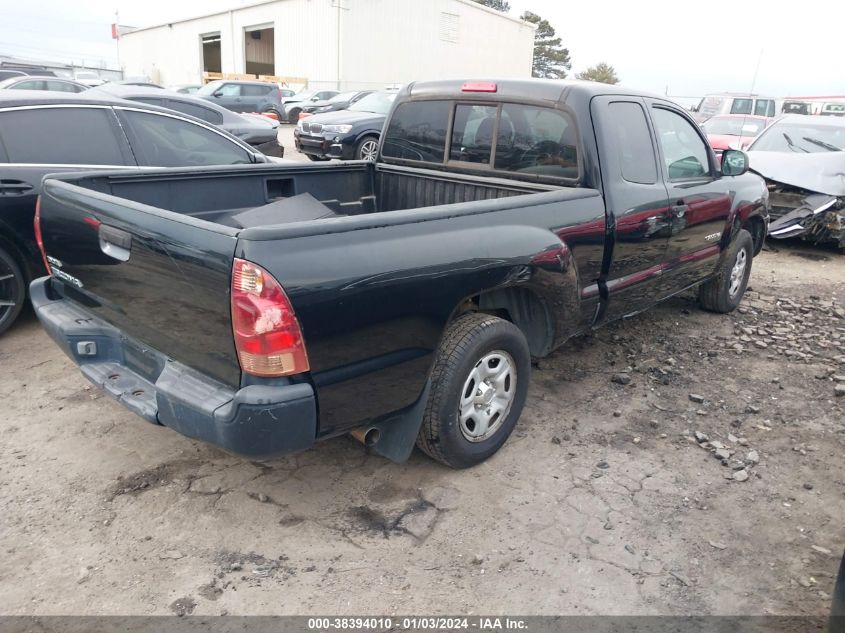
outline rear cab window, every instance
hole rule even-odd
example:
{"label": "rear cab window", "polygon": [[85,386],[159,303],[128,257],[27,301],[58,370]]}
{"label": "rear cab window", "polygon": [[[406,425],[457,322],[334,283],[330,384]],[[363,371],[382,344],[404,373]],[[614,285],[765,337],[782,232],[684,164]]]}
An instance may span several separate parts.
{"label": "rear cab window", "polygon": [[535,180],[541,179],[574,180],[579,177],[579,161],[578,142],[575,124],[568,114],[555,108],[512,103],[473,102],[457,99],[453,100],[408,101],[397,106],[390,120],[383,143],[382,156],[388,162],[423,162],[435,167],[474,171],[485,171],[502,177]]}

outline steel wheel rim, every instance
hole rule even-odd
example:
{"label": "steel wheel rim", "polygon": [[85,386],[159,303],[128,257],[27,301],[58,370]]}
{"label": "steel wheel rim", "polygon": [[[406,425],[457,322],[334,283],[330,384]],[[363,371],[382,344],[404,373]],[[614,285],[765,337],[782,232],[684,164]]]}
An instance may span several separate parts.
{"label": "steel wheel rim", "polygon": [[15,308],[17,304],[17,300],[20,293],[19,282],[14,271],[7,263],[0,259],[0,322],[3,322]]}
{"label": "steel wheel rim", "polygon": [[500,349],[485,354],[473,367],[464,383],[459,404],[458,418],[461,432],[465,439],[474,443],[483,441],[494,435],[501,427],[509,413],[515,397],[517,380],[516,365],[511,355]]}
{"label": "steel wheel rim", "polygon": [[737,254],[734,265],[731,271],[729,293],[731,297],[735,297],[738,292],[743,281],[747,264],[747,256],[746,251],[743,247]]}
{"label": "steel wheel rim", "polygon": [[377,153],[378,147],[377,142],[373,140],[369,140],[362,143],[361,150],[361,159],[369,161],[375,161]]}

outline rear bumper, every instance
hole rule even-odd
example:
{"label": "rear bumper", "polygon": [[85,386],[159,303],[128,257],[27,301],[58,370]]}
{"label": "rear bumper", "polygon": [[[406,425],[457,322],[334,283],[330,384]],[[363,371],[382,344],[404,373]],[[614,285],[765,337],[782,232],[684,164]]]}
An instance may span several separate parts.
{"label": "rear bumper", "polygon": [[30,293],[35,312],[48,334],[79,367],[84,376],[130,410],[152,423],[166,426],[186,436],[208,442],[231,452],[253,458],[269,458],[305,449],[313,445],[316,435],[316,401],[313,387],[306,383],[270,386],[252,385],[235,390],[123,335],[120,331],[73,303],[54,294],[50,287],[50,276],[32,281]]}

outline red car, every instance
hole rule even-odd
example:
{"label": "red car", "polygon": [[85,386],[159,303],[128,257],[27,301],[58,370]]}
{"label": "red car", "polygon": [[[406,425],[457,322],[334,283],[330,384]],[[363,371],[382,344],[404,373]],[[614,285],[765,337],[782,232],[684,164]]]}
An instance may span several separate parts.
{"label": "red car", "polygon": [[767,117],[751,115],[740,115],[736,114],[714,116],[706,121],[701,125],[708,139],[718,158],[725,149],[746,149],[759,134],[773,119]]}

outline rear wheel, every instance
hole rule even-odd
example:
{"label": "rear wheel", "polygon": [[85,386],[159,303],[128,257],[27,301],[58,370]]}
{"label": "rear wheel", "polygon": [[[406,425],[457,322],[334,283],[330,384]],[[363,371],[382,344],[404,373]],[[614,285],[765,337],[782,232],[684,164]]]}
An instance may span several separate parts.
{"label": "rear wheel", "polygon": [[378,138],[374,136],[367,136],[360,140],[356,146],[355,153],[355,158],[358,160],[366,160],[371,162],[375,162],[378,152]]}
{"label": "rear wheel", "polygon": [[7,251],[0,248],[0,334],[6,331],[14,322],[22,310],[26,296],[26,281],[17,262]]}
{"label": "rear wheel", "polygon": [[520,330],[510,322],[486,314],[472,313],[460,317],[450,324],[439,347],[431,376],[431,389],[417,445],[429,456],[453,468],[466,468],[482,462],[498,451],[512,432],[521,414],[526,398],[530,374],[530,356],[526,339]]}
{"label": "rear wheel", "polygon": [[739,305],[746,290],[751,271],[754,248],[754,243],[751,235],[746,229],[740,229],[728,249],[720,265],[716,277],[702,284],[699,289],[699,301],[706,310],[722,313],[727,313],[732,311]]}
{"label": "rear wheel", "polygon": [[287,112],[287,123],[298,124],[299,115],[301,111],[301,108],[293,108]]}

